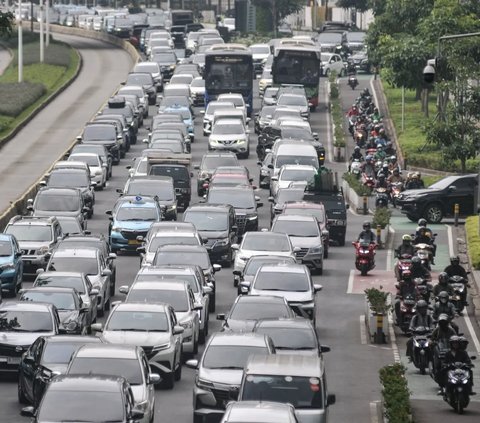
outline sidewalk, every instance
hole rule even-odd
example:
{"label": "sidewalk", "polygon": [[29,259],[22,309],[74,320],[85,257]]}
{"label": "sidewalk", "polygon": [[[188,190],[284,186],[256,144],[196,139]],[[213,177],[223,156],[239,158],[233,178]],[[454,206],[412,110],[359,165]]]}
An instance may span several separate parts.
{"label": "sidewalk", "polygon": [[9,66],[12,59],[12,57],[9,51],[2,46],[0,46],[0,75],[2,75],[7,67]]}

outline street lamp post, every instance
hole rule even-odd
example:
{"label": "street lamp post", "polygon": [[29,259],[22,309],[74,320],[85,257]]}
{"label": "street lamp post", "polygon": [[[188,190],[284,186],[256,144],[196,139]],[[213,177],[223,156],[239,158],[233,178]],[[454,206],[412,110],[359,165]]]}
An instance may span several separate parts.
{"label": "street lamp post", "polygon": [[22,16],[22,0],[19,0],[18,7],[19,14],[18,27],[18,78],[18,82],[23,82],[23,39]]}

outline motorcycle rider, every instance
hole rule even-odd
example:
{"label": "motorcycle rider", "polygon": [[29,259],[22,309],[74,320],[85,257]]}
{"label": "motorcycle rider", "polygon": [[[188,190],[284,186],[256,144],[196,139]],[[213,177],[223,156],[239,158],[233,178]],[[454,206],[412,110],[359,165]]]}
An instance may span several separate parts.
{"label": "motorcycle rider", "polygon": [[372,230],[371,231],[371,226],[370,222],[366,221],[363,224],[363,229],[360,233],[357,239],[357,242],[361,242],[359,241],[362,240],[370,243],[376,243],[376,236]]}
{"label": "motorcycle rider", "polygon": [[397,321],[397,325],[401,325],[401,300],[408,296],[412,296],[413,295],[416,300],[419,296],[419,295],[416,283],[413,280],[409,272],[403,272],[402,279],[397,286],[397,290],[396,301],[394,306],[395,310],[395,314]]}
{"label": "motorcycle rider", "polygon": [[353,105],[347,113],[347,117],[357,116],[359,115],[359,111],[356,105]]}
{"label": "motorcycle rider", "polygon": [[362,172],[369,176],[374,176],[375,174],[375,166],[373,161],[373,157],[371,155],[367,155],[365,159],[365,163],[362,166]]}
{"label": "motorcycle rider", "polygon": [[365,149],[368,150],[376,149],[377,147],[377,145],[375,141],[375,137],[370,136],[368,140],[366,146],[365,144]]}
{"label": "motorcycle rider", "polygon": [[[450,325],[448,316],[445,314],[441,314],[438,319],[438,323],[431,336],[432,343],[433,357],[433,374],[439,376],[441,368],[441,364],[440,352],[447,350],[449,346],[449,341],[450,337],[456,335],[455,331],[453,329]],[[439,380],[436,376],[435,381]]]}
{"label": "motorcycle rider", "polygon": [[446,314],[449,318],[449,323],[458,335],[459,332],[459,328],[457,324],[453,320],[456,314],[454,305],[449,301],[449,295],[447,291],[442,291],[438,296],[438,300],[435,304],[433,314],[434,319],[438,320],[439,316],[442,314]]}
{"label": "motorcycle rider", "polygon": [[422,244],[427,244],[431,246],[431,250],[430,259],[432,264],[435,264],[434,258],[435,256],[435,247],[432,241],[431,234],[427,228],[423,227],[419,227],[413,242],[415,244],[413,245]]}
{"label": "motorcycle rider", "polygon": [[402,244],[395,250],[395,254],[397,258],[401,258],[404,255],[414,256],[414,248],[412,244],[412,237],[408,234],[404,234],[402,237]]}
{"label": "motorcycle rider", "polygon": [[421,278],[426,281],[431,279],[431,277],[430,273],[426,267],[422,265],[421,260],[417,255],[412,258],[411,275],[413,279],[417,278]]}
{"label": "motorcycle rider", "polygon": [[445,268],[443,271],[447,273],[449,277],[456,276],[460,276],[466,280],[468,278],[466,270],[460,264],[460,260],[458,256],[454,256],[450,258],[450,265]]}
{"label": "motorcycle rider", "polygon": [[370,116],[372,120],[380,121],[382,118],[377,107],[375,107],[371,116]]}
{"label": "motorcycle rider", "polygon": [[386,155],[381,144],[377,144],[376,147],[377,149],[374,155],[374,160],[377,161],[384,161],[386,157]]}
{"label": "motorcycle rider", "polygon": [[384,188],[388,190],[389,186],[384,173],[380,173],[378,176],[377,183],[376,181],[375,188]]}
{"label": "motorcycle rider", "polygon": [[425,228],[425,233],[428,237],[429,235],[429,240],[425,242],[427,242],[432,246],[432,250],[433,256],[432,264],[436,264],[434,262],[434,258],[436,255],[436,249],[437,247],[435,243],[434,244],[433,232],[428,226],[427,228],[427,223],[426,219],[422,218],[421,217],[418,221],[418,226],[416,229],[416,235],[417,237],[420,233],[421,228]]}
{"label": "motorcycle rider", "polygon": [[[413,317],[410,323],[409,330],[413,334],[417,328],[422,327],[430,331],[434,329],[434,321],[432,317],[428,312],[428,303],[424,300],[419,300],[416,305],[416,313]],[[413,355],[412,357],[413,347],[413,337],[407,341],[407,347],[406,354],[410,362],[413,361]]]}
{"label": "motorcycle rider", "polygon": [[351,156],[348,170],[350,173],[352,162],[356,160],[361,161],[359,162],[363,161],[363,156],[361,150],[362,149],[358,146],[355,146],[355,147]]}
{"label": "motorcycle rider", "polygon": [[387,179],[390,184],[395,183],[404,183],[404,178],[402,177],[398,168],[395,168],[392,173]]}
{"label": "motorcycle rider", "polygon": [[436,284],[433,288],[433,295],[438,298],[441,292],[446,292],[449,296],[453,294],[453,291],[449,283],[449,277],[447,273],[445,272],[441,272],[438,276],[438,284]]}
{"label": "motorcycle rider", "polygon": [[422,180],[421,181],[421,176],[419,172],[415,172],[409,180],[406,185],[406,189],[422,189],[424,188],[424,184]]}
{"label": "motorcycle rider", "polygon": [[[385,147],[385,151],[388,156],[392,156],[396,154],[396,151],[393,146],[393,143],[386,138],[386,136],[385,135],[385,139],[387,139],[387,142]],[[382,131],[384,131],[383,127],[381,130]]]}

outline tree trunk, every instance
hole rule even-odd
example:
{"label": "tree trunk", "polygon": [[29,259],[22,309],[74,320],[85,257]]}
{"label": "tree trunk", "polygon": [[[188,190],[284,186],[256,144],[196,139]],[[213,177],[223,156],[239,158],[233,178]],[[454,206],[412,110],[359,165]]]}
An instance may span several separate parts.
{"label": "tree trunk", "polygon": [[461,173],[464,174],[466,173],[466,159],[467,158],[464,157],[460,158],[461,166]]}
{"label": "tree trunk", "polygon": [[418,87],[416,88],[415,101],[420,101],[422,98],[422,88],[420,87]]}

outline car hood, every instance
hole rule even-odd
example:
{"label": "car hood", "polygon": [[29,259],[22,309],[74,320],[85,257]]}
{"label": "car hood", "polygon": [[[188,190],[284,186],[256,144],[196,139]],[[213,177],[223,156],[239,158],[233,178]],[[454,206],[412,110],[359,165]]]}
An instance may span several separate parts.
{"label": "car hood", "polygon": [[292,252],[288,251],[289,252],[274,251],[254,250],[239,250],[237,254],[241,257],[249,258],[253,256],[260,255],[267,255],[284,256],[288,256],[288,257],[292,256]]}
{"label": "car hood", "polygon": [[217,240],[222,239],[228,238],[228,234],[229,235],[227,231],[199,231],[199,233],[202,238],[202,239],[207,241],[205,245],[211,247]]}
{"label": "car hood", "polygon": [[131,385],[132,391],[134,398],[135,402],[138,404],[146,400],[147,400],[147,391],[145,385],[141,384],[143,385]]}
{"label": "car hood", "polygon": [[79,311],[77,310],[58,310],[59,317],[62,325],[67,323],[71,321],[77,320],[79,315]]}
{"label": "car hood", "polygon": [[242,332],[251,332],[257,321],[255,320],[242,320],[228,319],[226,323],[225,331]]}
{"label": "car hood", "polygon": [[199,87],[191,87],[190,90],[193,93],[205,93],[205,88]]}
{"label": "car hood", "polygon": [[212,369],[202,368],[199,372],[199,377],[200,379],[215,383],[219,383],[227,385],[233,385],[238,386],[240,385],[243,373],[243,369]]}
{"label": "car hood", "polygon": [[247,135],[243,134],[239,134],[241,133],[237,134],[219,135],[212,135],[209,137],[213,140],[220,141],[234,141],[240,139],[245,139]]}
{"label": "car hood", "polygon": [[275,353],[278,355],[283,355],[287,354],[288,355],[293,354],[303,356],[318,357],[318,350],[313,350],[315,349],[309,350],[298,350],[280,349],[276,348]]}
{"label": "car hood", "polygon": [[280,290],[276,291],[268,290],[256,290],[254,287],[250,292],[251,295],[256,295],[269,296],[273,295],[283,297],[290,303],[294,303],[305,302],[313,301],[312,293],[308,291],[304,292],[284,291]]}
{"label": "car hood", "polygon": [[321,245],[322,241],[320,237],[303,237],[289,236],[290,240],[293,246],[296,247],[304,248],[308,248]]}
{"label": "car hood", "polygon": [[123,331],[104,331],[102,334],[102,340],[108,343],[122,344],[144,346],[151,346],[164,344],[170,341],[170,333],[166,332],[145,332]]}
{"label": "car hood", "polygon": [[33,215],[35,216],[42,217],[51,217],[52,215],[57,216],[71,216],[76,217],[81,215],[82,214],[80,210],[72,211],[53,211],[35,210]]}
{"label": "car hood", "polygon": [[154,221],[115,221],[113,225],[119,227],[122,229],[137,231],[141,231],[148,230],[153,222]]}
{"label": "car hood", "polygon": [[44,332],[0,332],[0,344],[13,345],[26,346],[30,346],[38,337],[43,336],[47,336],[56,334],[52,331],[46,331]]}
{"label": "car hood", "polygon": [[20,241],[18,242],[21,250],[37,250],[41,248],[42,247],[47,247],[50,245],[50,241],[42,241],[38,242],[26,241]]}
{"label": "car hood", "polygon": [[432,193],[440,192],[442,190],[431,189],[433,188],[429,188],[427,189],[413,189],[404,191],[401,195],[402,200],[403,199],[405,198],[416,197]]}

